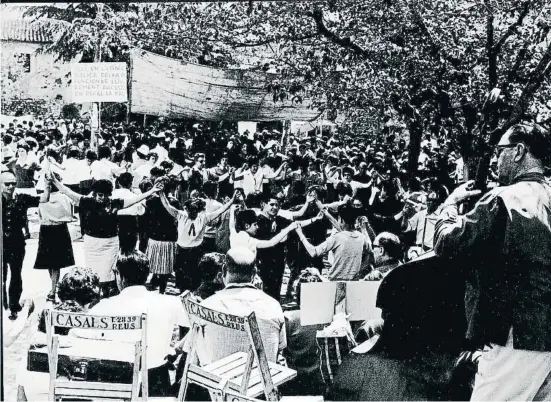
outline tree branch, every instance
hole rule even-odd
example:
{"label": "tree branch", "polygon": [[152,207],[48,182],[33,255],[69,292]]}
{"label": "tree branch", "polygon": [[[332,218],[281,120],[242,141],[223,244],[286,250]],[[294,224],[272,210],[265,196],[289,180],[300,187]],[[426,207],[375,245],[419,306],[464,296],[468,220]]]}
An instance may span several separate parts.
{"label": "tree branch", "polygon": [[530,1],[525,1],[522,6],[522,10],[519,15],[517,20],[512,24],[511,24],[507,30],[499,40],[493,46],[492,50],[496,55],[500,51],[502,46],[511,35],[515,33],[516,29],[517,28],[522,25],[524,19],[528,13],[529,9]]}
{"label": "tree branch", "polygon": [[529,105],[530,100],[539,89],[541,85],[547,77],[551,76],[551,43],[548,47],[530,78],[527,84],[524,88],[517,102],[512,109],[510,117],[503,125],[491,132],[491,144],[496,143],[505,131],[512,126],[520,122]]}
{"label": "tree branch", "polygon": [[364,49],[357,44],[352,42],[349,37],[342,38],[337,35],[328,29],[325,25],[323,21],[323,11],[316,8],[310,15],[312,16],[315,22],[318,29],[319,34],[320,34],[334,43],[346,48],[350,49],[355,53],[362,56],[366,57],[370,55],[370,52]]}
{"label": "tree branch", "polygon": [[275,42],[282,40],[288,40],[293,42],[296,41],[301,41],[313,38],[317,36],[317,34],[311,34],[297,37],[289,37],[277,39],[273,38],[257,42],[251,42],[247,43],[239,42],[228,42],[229,45],[235,48],[248,47],[254,47],[266,45]]}

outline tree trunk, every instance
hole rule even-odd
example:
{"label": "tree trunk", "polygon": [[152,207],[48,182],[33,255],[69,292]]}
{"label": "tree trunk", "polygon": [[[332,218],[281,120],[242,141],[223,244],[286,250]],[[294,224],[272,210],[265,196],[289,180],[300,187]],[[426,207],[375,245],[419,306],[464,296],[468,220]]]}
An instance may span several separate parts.
{"label": "tree trunk", "polygon": [[416,119],[410,119],[408,124],[409,136],[410,134],[409,143],[408,168],[408,173],[412,175],[417,173],[419,156],[421,148],[422,131],[422,124]]}

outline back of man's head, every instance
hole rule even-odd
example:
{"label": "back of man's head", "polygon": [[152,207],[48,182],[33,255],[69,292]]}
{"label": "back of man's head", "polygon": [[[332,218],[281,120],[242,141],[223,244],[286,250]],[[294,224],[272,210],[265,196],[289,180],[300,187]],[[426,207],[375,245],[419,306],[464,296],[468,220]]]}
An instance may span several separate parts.
{"label": "back of man's head", "polygon": [[401,242],[398,236],[392,233],[388,232],[381,232],[375,239],[374,243],[376,243],[384,249],[386,253],[391,259],[396,260],[400,260],[402,256],[402,247]]}
{"label": "back of man's head", "polygon": [[118,273],[125,286],[145,285],[149,272],[149,262],[145,254],[136,250],[128,253],[120,254],[116,266]]}
{"label": "back of man's head", "polygon": [[231,276],[233,282],[247,282],[251,280],[255,272],[255,253],[248,249],[239,247],[241,248],[232,248],[227,253],[225,273]]}
{"label": "back of man's head", "polygon": [[357,217],[358,217],[358,213],[357,209],[353,207],[350,203],[347,203],[338,207],[338,214],[339,216],[345,224],[350,225],[354,225]]}
{"label": "back of man's head", "polygon": [[133,182],[133,178],[132,174],[128,172],[124,172],[119,176],[118,180],[119,184],[122,188],[129,189],[131,188]]}

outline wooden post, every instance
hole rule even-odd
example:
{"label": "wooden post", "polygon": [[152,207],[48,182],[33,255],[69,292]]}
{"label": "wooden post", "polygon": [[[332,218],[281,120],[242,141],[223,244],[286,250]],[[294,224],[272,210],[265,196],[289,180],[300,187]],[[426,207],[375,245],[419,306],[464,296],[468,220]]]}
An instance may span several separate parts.
{"label": "wooden post", "polygon": [[147,127],[146,126],[146,124],[147,114],[144,114],[143,121],[143,128]]}

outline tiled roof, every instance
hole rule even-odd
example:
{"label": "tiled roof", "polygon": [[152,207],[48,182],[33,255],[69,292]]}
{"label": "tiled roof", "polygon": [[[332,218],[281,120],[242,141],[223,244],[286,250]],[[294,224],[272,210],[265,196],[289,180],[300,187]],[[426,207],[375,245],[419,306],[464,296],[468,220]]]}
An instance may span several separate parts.
{"label": "tiled roof", "polygon": [[48,42],[52,42],[55,34],[56,30],[66,23],[62,21],[49,19],[34,21],[20,19],[16,20],[2,20],[0,23],[0,40],[9,40],[40,43]]}

